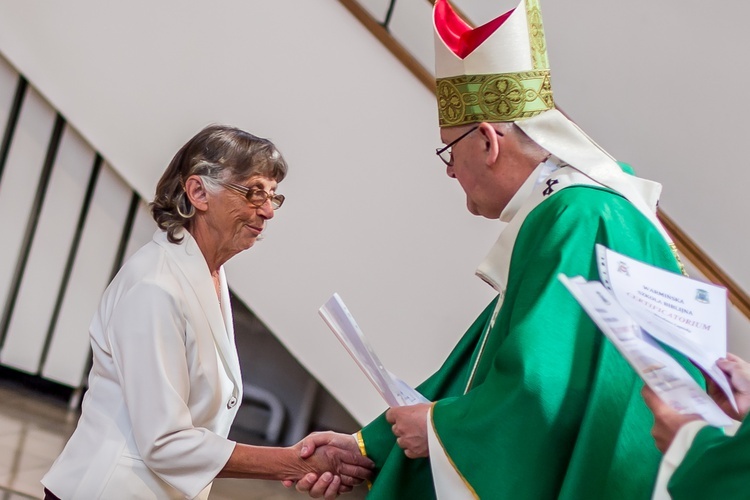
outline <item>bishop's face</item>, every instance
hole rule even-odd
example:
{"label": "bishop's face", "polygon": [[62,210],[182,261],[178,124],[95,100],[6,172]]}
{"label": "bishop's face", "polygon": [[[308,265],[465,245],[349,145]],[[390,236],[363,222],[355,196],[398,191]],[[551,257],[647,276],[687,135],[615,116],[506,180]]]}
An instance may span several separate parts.
{"label": "bishop's face", "polygon": [[503,210],[525,179],[525,175],[518,183],[518,174],[515,170],[513,158],[516,153],[517,143],[510,138],[508,133],[500,132],[488,123],[483,123],[478,126],[471,125],[441,128],[441,138],[445,144],[449,144],[474,127],[476,128],[452,146],[452,160],[445,170],[448,176],[458,181],[466,195],[466,206],[470,213],[492,219],[498,219]]}

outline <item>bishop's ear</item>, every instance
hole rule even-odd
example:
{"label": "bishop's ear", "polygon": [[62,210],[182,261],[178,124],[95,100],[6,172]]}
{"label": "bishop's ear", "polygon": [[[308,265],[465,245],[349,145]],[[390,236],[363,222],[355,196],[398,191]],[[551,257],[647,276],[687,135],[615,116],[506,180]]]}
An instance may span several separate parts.
{"label": "bishop's ear", "polygon": [[489,166],[494,165],[497,161],[504,138],[504,133],[495,129],[491,123],[484,122],[479,125],[478,132],[480,133],[484,143],[486,158],[486,164]]}
{"label": "bishop's ear", "polygon": [[191,175],[185,182],[185,191],[189,201],[198,211],[205,211],[208,207],[208,194],[203,181],[199,175]]}

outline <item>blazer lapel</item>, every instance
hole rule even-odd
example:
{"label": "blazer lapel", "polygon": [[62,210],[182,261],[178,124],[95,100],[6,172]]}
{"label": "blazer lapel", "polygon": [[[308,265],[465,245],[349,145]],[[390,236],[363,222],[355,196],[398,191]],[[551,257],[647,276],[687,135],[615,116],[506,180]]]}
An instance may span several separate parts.
{"label": "blazer lapel", "polygon": [[229,301],[229,294],[223,269],[220,269],[220,281],[221,305],[220,305],[208,267],[202,252],[188,231],[182,230],[178,236],[183,236],[183,241],[178,244],[170,243],[163,231],[157,230],[153,238],[156,243],[163,247],[182,272],[189,284],[202,310],[211,330],[216,348],[228,375],[232,380],[235,386],[235,396],[239,398],[242,385],[238,357],[234,340],[231,309]]}
{"label": "blazer lapel", "polygon": [[233,324],[233,316],[228,285],[223,265],[219,270],[221,301],[220,305],[226,332],[226,337],[229,343],[227,363],[226,363],[229,368],[230,374],[237,385],[242,389],[240,366],[235,339],[235,334]]}

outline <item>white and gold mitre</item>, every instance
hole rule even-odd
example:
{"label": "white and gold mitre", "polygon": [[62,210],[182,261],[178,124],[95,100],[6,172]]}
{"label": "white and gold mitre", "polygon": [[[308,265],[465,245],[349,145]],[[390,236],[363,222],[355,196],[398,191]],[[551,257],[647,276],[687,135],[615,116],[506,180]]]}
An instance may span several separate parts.
{"label": "white and gold mitre", "polygon": [[449,127],[482,122],[514,122],[527,136],[557,159],[584,174],[596,182],[619,193],[632,202],[660,231],[667,241],[671,241],[655,214],[661,188],[660,184],[625,174],[614,159],[573,122],[554,107],[545,40],[538,0],[522,0],[516,8],[481,26],[473,29],[457,15],[447,0],[435,0],[433,13],[435,44],[437,92],[440,126]]}
{"label": "white and gold mitre", "polygon": [[440,127],[448,127],[480,122],[509,122],[532,117],[554,108],[544,32],[538,0],[522,0],[516,8],[477,28],[473,28],[457,15],[447,0],[435,0],[433,15],[435,35],[435,68]]}

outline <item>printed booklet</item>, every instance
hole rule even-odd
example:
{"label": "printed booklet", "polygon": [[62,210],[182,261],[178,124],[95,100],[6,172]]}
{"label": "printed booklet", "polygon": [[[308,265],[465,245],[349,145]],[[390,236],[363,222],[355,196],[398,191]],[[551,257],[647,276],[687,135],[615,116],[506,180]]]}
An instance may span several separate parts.
{"label": "printed booklet", "polygon": [[718,359],[726,356],[726,326],[727,294],[724,288],[651,266],[615,252],[598,244],[596,250],[600,281],[587,281],[581,277],[567,277],[560,273],[558,277],[600,329],[628,361],[649,387],[669,406],[682,413],[696,413],[713,426],[728,426],[733,422],[692,378],[687,371],[668,354],[660,343],[682,353],[709,375],[727,395],[736,410],[736,405],[728,379],[715,363]]}

